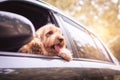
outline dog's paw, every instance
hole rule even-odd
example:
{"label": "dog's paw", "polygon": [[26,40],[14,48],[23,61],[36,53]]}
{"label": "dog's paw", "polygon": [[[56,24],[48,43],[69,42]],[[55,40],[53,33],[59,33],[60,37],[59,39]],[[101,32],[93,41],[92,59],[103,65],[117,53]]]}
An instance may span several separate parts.
{"label": "dog's paw", "polygon": [[28,45],[25,45],[19,49],[18,52],[21,53],[29,53],[30,51],[27,46]]}
{"label": "dog's paw", "polygon": [[67,61],[71,61],[72,59],[72,53],[67,49],[63,49],[59,52],[60,53],[57,55],[61,57]]}
{"label": "dog's paw", "polygon": [[35,38],[28,43],[21,47],[18,51],[18,52],[23,53],[34,53],[34,54],[39,51],[40,53],[41,49],[40,51],[41,47],[40,49],[41,45],[40,47],[41,44],[39,44],[40,42],[40,40],[36,38]]}

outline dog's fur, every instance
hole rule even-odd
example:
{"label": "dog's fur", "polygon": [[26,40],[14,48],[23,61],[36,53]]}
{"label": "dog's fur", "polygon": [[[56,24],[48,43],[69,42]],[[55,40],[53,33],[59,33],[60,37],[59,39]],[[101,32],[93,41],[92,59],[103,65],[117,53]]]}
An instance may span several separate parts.
{"label": "dog's fur", "polygon": [[70,52],[66,47],[66,41],[64,37],[63,38],[62,33],[60,29],[61,28],[59,28],[52,24],[48,24],[42,27],[36,31],[36,35],[35,38],[32,38],[34,39],[22,47],[20,48],[18,52],[26,53],[39,54],[53,56],[59,56],[68,61],[72,60],[72,56]]}

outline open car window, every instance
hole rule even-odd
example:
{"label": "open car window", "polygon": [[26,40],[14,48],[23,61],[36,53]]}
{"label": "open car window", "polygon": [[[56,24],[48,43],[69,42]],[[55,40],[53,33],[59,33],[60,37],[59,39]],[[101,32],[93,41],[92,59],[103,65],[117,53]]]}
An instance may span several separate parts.
{"label": "open car window", "polygon": [[49,11],[49,10],[41,6],[35,5],[28,2],[29,3],[27,3],[23,1],[5,1],[7,2],[0,3],[0,10],[5,11],[6,11],[18,14],[23,16],[29,19],[33,24],[35,28],[36,29],[37,29],[42,26],[48,23],[53,23],[53,20]]}
{"label": "open car window", "polygon": [[78,25],[75,23],[64,17],[63,18],[64,25],[63,25],[68,34],[70,42],[72,43],[71,46],[74,47],[73,53],[76,55],[78,55],[74,57],[88,59],[91,59],[105,61],[111,61],[109,56],[108,56],[107,52],[102,44],[96,37],[91,34],[88,33],[88,31],[82,28]]}
{"label": "open car window", "polygon": [[[24,1],[6,1],[2,3],[0,3],[0,10],[3,11],[9,12],[13,13],[18,14],[26,18],[30,21],[31,21],[35,29],[36,30],[46,24],[51,23],[55,23],[52,15],[50,11],[50,10],[38,5],[33,4],[29,2],[27,3]],[[17,52],[18,50],[21,46],[21,43],[20,46],[18,46],[14,48],[10,46],[11,49],[7,50],[7,51]],[[10,43],[10,41],[10,40],[13,41],[12,43],[11,41],[11,44],[14,44],[14,41],[13,40],[15,39],[10,38],[5,40],[7,41],[6,42]],[[20,40],[22,39],[19,39],[15,40],[17,44],[17,40],[19,40],[18,42],[22,41]],[[4,42],[6,41],[4,40],[3,40]],[[2,50],[5,51],[6,51],[6,50]],[[16,36],[15,38],[17,38]],[[26,36],[25,38],[27,38]]]}

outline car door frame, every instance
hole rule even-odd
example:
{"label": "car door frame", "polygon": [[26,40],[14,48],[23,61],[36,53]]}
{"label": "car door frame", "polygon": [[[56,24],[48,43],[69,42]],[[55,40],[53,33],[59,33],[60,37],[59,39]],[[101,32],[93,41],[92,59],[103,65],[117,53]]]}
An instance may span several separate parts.
{"label": "car door frame", "polygon": [[[105,47],[109,54],[109,55],[113,62],[110,62],[98,60],[91,59],[77,58],[73,58],[76,60],[80,61],[80,62],[85,69],[85,67],[88,68],[86,67],[97,68],[103,68],[107,69],[105,68],[111,69],[120,70],[120,69],[117,68],[120,67],[118,60],[109,52],[108,48],[104,45],[103,46]],[[58,23],[64,34],[67,38],[69,37],[67,37],[68,35],[64,32],[66,32],[64,28],[62,28],[63,24],[64,24],[61,18],[61,16],[68,18],[72,21],[79,25],[77,21],[75,21],[68,16],[61,14],[58,13],[53,11],[53,14],[57,21],[59,21],[59,23]],[[98,67],[95,67],[96,64]],[[102,65],[101,67],[98,66]],[[83,25],[82,26],[84,29]],[[70,48],[71,50],[71,47],[69,47]],[[103,44],[103,42],[101,43]],[[70,46],[70,42],[69,45]],[[85,27],[85,29],[86,29],[86,28]],[[92,63],[93,63],[93,64],[92,65]],[[98,63],[98,64],[97,65],[97,63]],[[100,65],[99,64],[100,62]],[[101,65],[101,63],[102,63],[102,64]],[[68,39],[67,39],[67,40],[68,40]]]}

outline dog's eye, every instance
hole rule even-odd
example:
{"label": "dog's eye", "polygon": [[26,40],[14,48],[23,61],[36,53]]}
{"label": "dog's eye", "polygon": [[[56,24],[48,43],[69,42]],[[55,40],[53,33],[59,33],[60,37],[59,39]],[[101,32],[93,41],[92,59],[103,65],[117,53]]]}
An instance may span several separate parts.
{"label": "dog's eye", "polygon": [[48,34],[51,35],[54,33],[51,31],[49,31]]}

